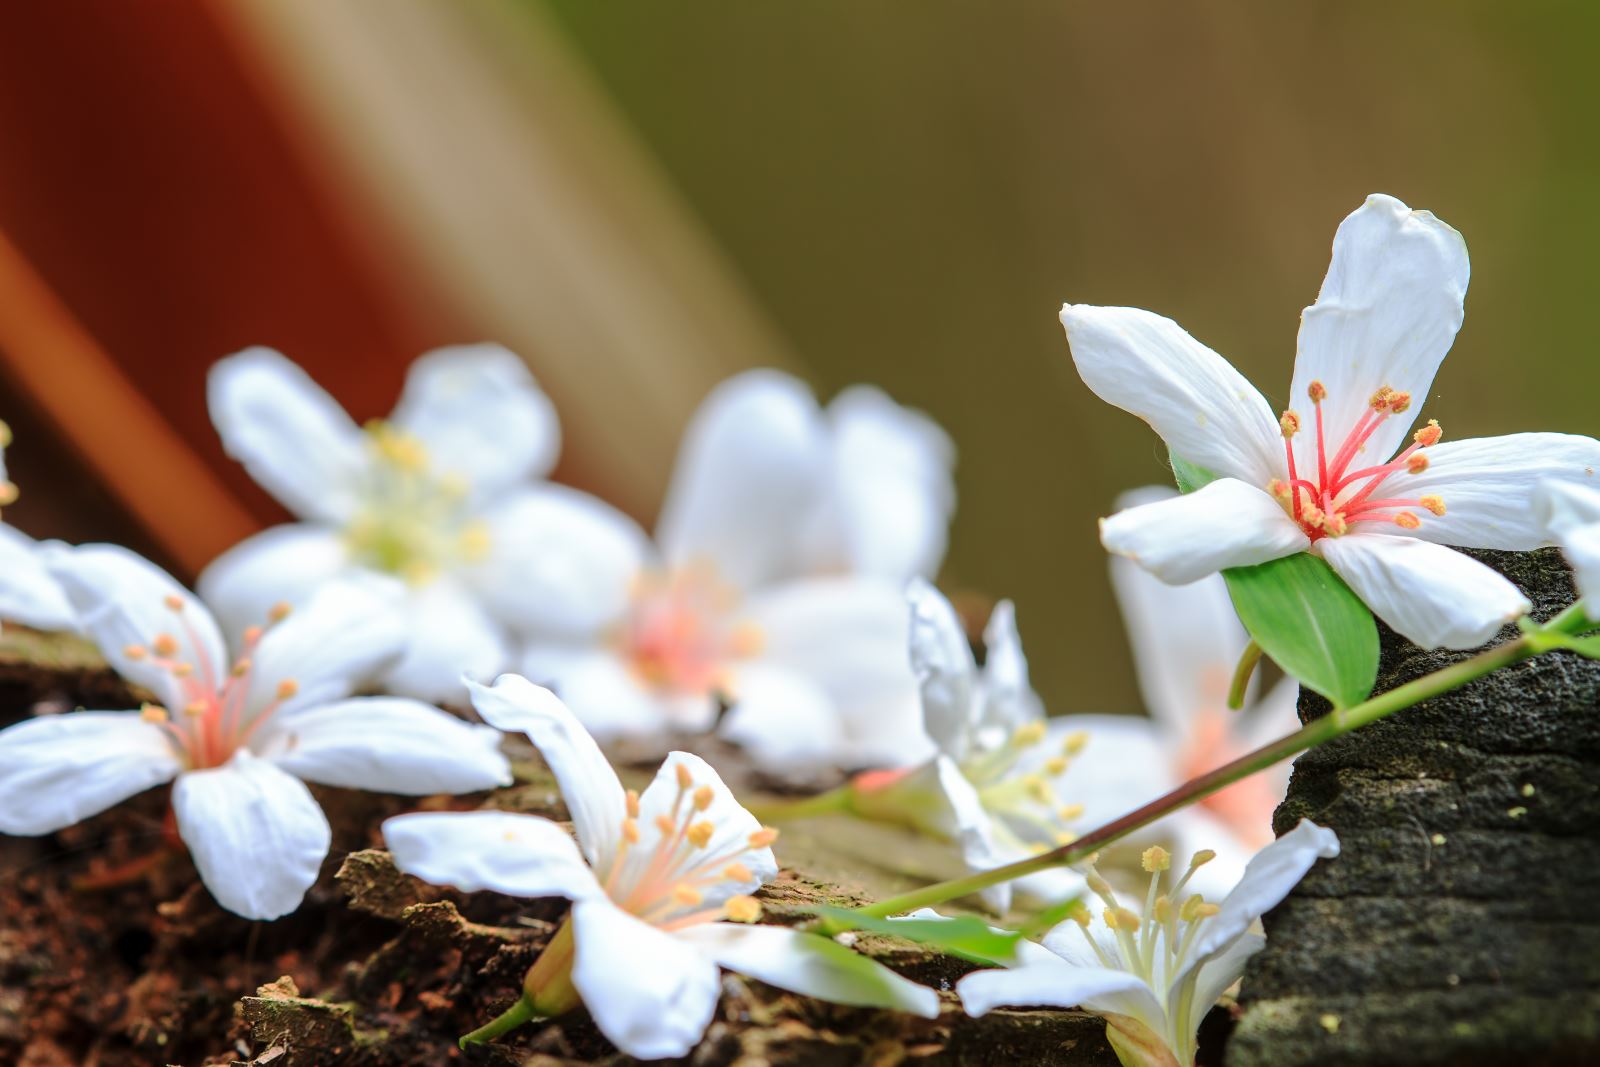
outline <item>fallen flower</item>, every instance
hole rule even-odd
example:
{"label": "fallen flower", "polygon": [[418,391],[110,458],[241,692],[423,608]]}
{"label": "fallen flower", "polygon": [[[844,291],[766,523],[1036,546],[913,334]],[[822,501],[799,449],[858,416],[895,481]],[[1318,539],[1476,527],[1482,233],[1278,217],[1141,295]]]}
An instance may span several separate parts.
{"label": "fallen flower", "polygon": [[1566,482],[1550,482],[1541,486],[1538,498],[1539,515],[1552,540],[1559,545],[1572,568],[1579,595],[1583,599],[1589,620],[1600,621],[1600,490],[1593,484],[1583,485]]}
{"label": "fallen flower", "polygon": [[1374,195],[1342,222],[1334,240],[1332,262],[1318,298],[1302,315],[1290,407],[1275,418],[1264,397],[1231,366],[1170,320],[1140,309],[1068,305],[1060,312],[1078,372],[1097,396],[1149,422],[1175,455],[1217,476],[1215,481],[1184,496],[1119,512],[1102,523],[1102,543],[1172,584],[1309,550],[1321,556],[1381,619],[1421,647],[1475,647],[1531,606],[1513,584],[1478,562],[1442,546],[1528,550],[1548,543],[1533,510],[1533,490],[1540,480],[1581,481],[1600,463],[1600,442],[1581,436],[1536,432],[1442,444],[1439,423],[1431,421],[1399,449],[1461,323],[1469,268],[1461,235],[1427,212],[1411,210],[1393,197]]}
{"label": "fallen flower", "polygon": [[[0,521],[0,621],[11,621],[40,631],[60,631],[72,629],[73,614],[64,594],[43,564],[38,543],[10,525]],[[13,504],[19,496],[17,487],[8,477],[3,454],[12,441],[11,429],[0,420],[0,509]]]}
{"label": "fallen flower", "polygon": [[[492,811],[401,815],[384,823],[385,838],[400,869],[430,882],[525,897],[562,896],[574,902],[570,915],[527,977],[525,999],[509,1016],[511,1024],[565,1012],[581,998],[604,1035],[626,1054],[646,1059],[684,1056],[702,1037],[720,996],[720,966],[797,993],[845,1004],[897,1009],[933,1018],[938,1012],[937,995],[826,938],[783,927],[752,925],[761,910],[752,893],[778,872],[771,846],[776,836],[740,805],[712,768],[691,753],[673,752],[642,795],[625,789],[592,737],[554,694],[516,675],[502,675],[491,688],[470,683],[473,703],[485,720],[505,731],[524,731],[550,765],[572,818],[576,840],[558,825],[541,817]],[[484,1040],[504,1030],[492,1024],[466,1040]]]}
{"label": "fallen flower", "polygon": [[388,691],[434,702],[462,699],[461,674],[487,676],[509,665],[513,649],[494,593],[518,582],[506,568],[505,547],[526,533],[515,526],[518,512],[545,494],[573,492],[536,482],[555,464],[560,430],[553,407],[519,358],[496,345],[441,348],[414,361],[394,415],[359,428],[301,369],[275,351],[254,347],[216,363],[209,380],[210,413],[227,451],[300,520],[250,537],[212,562],[199,579],[199,591],[235,640],[280,599],[297,606],[328,581],[354,573],[379,573],[405,582],[404,613],[409,640],[383,680]]}
{"label": "fallen flower", "polygon": [[1043,945],[1059,958],[1044,961],[1030,953],[1013,969],[980,971],[961,979],[956,988],[968,1013],[976,1017],[1002,1005],[1080,1006],[1107,1019],[1107,1036],[1124,1067],[1193,1067],[1200,1021],[1221,994],[1242,976],[1245,961],[1264,945],[1264,938],[1250,929],[1260,916],[1278,904],[1320,858],[1337,857],[1340,845],[1334,832],[1303,819],[1294,829],[1260,851],[1248,864],[1240,881],[1218,905],[1194,893],[1179,900],[1190,878],[1211,859],[1208,853],[1197,853],[1175,885],[1163,893],[1162,882],[1172,858],[1157,846],[1146,851],[1143,864],[1151,876],[1142,914],[1124,906],[1101,877],[1090,875],[1090,886],[1106,905],[1101,915],[1092,919],[1086,906],[1046,935]]}
{"label": "fallen flower", "polygon": [[123,678],[155,694],[161,702],[136,711],[83,711],[37,717],[0,731],[0,832],[30,836],[52,833],[153,787],[173,780],[172,809],[177,829],[207,887],[222,906],[249,919],[272,919],[294,910],[314,883],[330,846],[330,825],[302,780],[335,786],[414,795],[469,792],[510,783],[510,766],[498,749],[499,734],[413,700],[348,695],[401,651],[406,636],[387,583],[353,581],[328,585],[297,612],[281,606],[246,634],[231,664],[211,612],[162,570],[119,546],[45,547],[45,561],[75,607],[79,625]]}

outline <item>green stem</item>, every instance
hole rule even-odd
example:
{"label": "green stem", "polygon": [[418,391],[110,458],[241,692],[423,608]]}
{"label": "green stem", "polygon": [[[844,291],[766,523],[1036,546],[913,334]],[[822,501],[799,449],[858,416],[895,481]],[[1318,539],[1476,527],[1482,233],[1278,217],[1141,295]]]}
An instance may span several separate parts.
{"label": "green stem", "polygon": [[512,1007],[482,1027],[460,1038],[458,1044],[463,1049],[472,1044],[481,1044],[489,1042],[535,1019],[540,1017],[533,1004],[525,997],[521,997]]}
{"label": "green stem", "polygon": [[1590,618],[1584,601],[1580,599],[1543,625],[1543,630],[1570,635],[1576,635],[1594,629],[1596,625]]}
{"label": "green stem", "polygon": [[1244,706],[1246,691],[1250,680],[1263,654],[1263,648],[1252,638],[1243,651],[1234,672],[1227,699],[1227,706],[1232,710],[1241,710]]}
{"label": "green stem", "polygon": [[761,804],[751,804],[746,807],[760,822],[767,824],[828,814],[846,812],[851,808],[852,788],[848,784],[819,794],[786,801],[782,800]]}
{"label": "green stem", "polygon": [[[898,914],[973,894],[997,884],[1054,867],[1080,862],[1102,848],[1176,810],[1278,762],[1396,712],[1456,688],[1500,668],[1534,657],[1547,649],[1537,631],[1375,696],[1344,711],[1336,710],[1283,737],[1180,786],[1157,799],[1077,839],[1073,843],[1029,859],[918,889],[859,909],[864,916],[879,917]],[[829,926],[837,933],[838,922]]]}

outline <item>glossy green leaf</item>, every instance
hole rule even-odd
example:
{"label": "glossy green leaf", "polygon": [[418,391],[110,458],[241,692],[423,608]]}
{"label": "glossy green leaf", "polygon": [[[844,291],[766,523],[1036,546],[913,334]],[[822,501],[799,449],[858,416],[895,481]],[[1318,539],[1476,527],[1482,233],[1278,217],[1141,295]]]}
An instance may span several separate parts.
{"label": "glossy green leaf", "polygon": [[[1306,686],[1328,698],[1336,707],[1350,707],[1369,696],[1377,674],[1379,650],[1376,624],[1369,609],[1319,556],[1304,552],[1255,566],[1229,569],[1223,572],[1235,607],[1248,632],[1272,660]],[[1211,473],[1172,455],[1173,472],[1180,491],[1189,493],[1215,479]]]}
{"label": "glossy green leaf", "polygon": [[886,918],[867,916],[855,910],[821,905],[816,911],[833,931],[857,930],[898,937],[934,948],[945,954],[990,966],[1007,966],[1014,962],[1016,946],[1022,938],[1021,933],[995,930],[978,918],[970,916],[942,917],[934,919]]}

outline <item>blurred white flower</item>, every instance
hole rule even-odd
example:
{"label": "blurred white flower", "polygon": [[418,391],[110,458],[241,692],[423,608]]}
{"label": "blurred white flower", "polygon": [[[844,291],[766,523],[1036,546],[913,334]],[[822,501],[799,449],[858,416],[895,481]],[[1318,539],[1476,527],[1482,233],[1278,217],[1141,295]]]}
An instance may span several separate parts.
{"label": "blurred white flower", "polygon": [[1600,490],[1592,472],[1589,484],[1569,482],[1547,482],[1540,487],[1537,504],[1539,515],[1551,539],[1560,546],[1573,570],[1579,596],[1583,598],[1588,616],[1591,620],[1600,621]]}
{"label": "blurred white flower", "polygon": [[937,995],[828,940],[785,927],[751,925],[761,910],[751,894],[778,871],[770,845],[776,837],[739,804],[712,767],[691,753],[673,752],[642,795],[625,789],[591,736],[554,694],[515,675],[503,675],[492,688],[471,684],[473,703],[484,719],[503,730],[526,732],[557,778],[577,838],[543,817],[491,811],[404,815],[386,821],[384,835],[400,869],[430,882],[525,897],[562,896],[574,902],[570,917],[533,972],[527,990],[542,1015],[572,1007],[560,995],[568,981],[607,1038],[628,1055],[651,1059],[685,1055],[702,1037],[720,996],[720,966],[804,995],[842,1003],[898,1009],[933,1018],[938,1012]]}
{"label": "blurred white flower", "polygon": [[[73,629],[73,612],[63,592],[44,566],[38,543],[10,525],[0,522],[0,623],[11,621],[42,631],[61,631]],[[0,421],[0,509],[15,503],[19,491],[7,474],[4,455],[12,440],[11,430],[5,422]]]}
{"label": "blurred white flower", "polygon": [[1182,584],[1226,568],[1256,564],[1310,549],[1323,557],[1382,620],[1421,647],[1467,648],[1480,644],[1530,606],[1516,587],[1488,567],[1442,546],[1526,550],[1548,543],[1532,507],[1533,488],[1542,479],[1581,482],[1600,460],[1600,442],[1582,436],[1534,433],[1439,444],[1440,430],[1432,421],[1397,452],[1461,323],[1470,268],[1461,235],[1425,211],[1412,211],[1393,197],[1374,195],[1342,222],[1336,234],[1330,268],[1316,302],[1302,316],[1291,397],[1298,408],[1275,418],[1264,397],[1229,364],[1170,320],[1139,309],[1066,305],[1061,314],[1077,370],[1097,396],[1149,422],[1174,454],[1215,474],[1218,480],[1188,495],[1120,512],[1102,523],[1102,543],[1172,584]]}
{"label": "blurred white flower", "polygon": [[201,576],[198,587],[230,635],[237,637],[274,602],[298,604],[332,578],[364,571],[396,576],[408,587],[402,610],[408,642],[383,682],[389,691],[435,702],[462,699],[461,674],[488,676],[510,664],[511,642],[495,606],[518,577],[506,568],[508,543],[528,535],[516,518],[548,494],[571,491],[536,482],[550,471],[559,449],[559,428],[554,409],[519,358],[497,345],[442,348],[415,360],[392,418],[360,427],[296,365],[270,349],[253,348],[217,362],[209,381],[210,412],[228,453],[242,462],[253,477],[301,520],[253,536],[216,559]]}
{"label": "blurred white flower", "polygon": [[80,626],[124,679],[155,694],[161,703],[135,711],[84,711],[34,718],[0,732],[0,832],[21,835],[51,834],[157,785],[176,779],[171,802],[177,828],[207,886],[222,906],[249,919],[272,919],[294,910],[316,878],[330,845],[330,826],[303,782],[412,795],[470,792],[511,782],[496,730],[473,725],[408,698],[348,697],[358,686],[404,650],[405,629],[396,591],[380,580],[329,583],[298,612],[279,607],[244,635],[231,662],[212,613],[163,571],[127,550],[109,545],[44,548],[46,562],[75,607]]}
{"label": "blurred white flower", "polygon": [[1340,847],[1335,833],[1303,819],[1296,828],[1259,852],[1249,863],[1238,883],[1219,904],[1208,903],[1199,895],[1181,896],[1196,868],[1203,869],[1207,856],[1199,853],[1177,884],[1163,893],[1162,880],[1171,858],[1157,846],[1145,852],[1145,867],[1152,875],[1142,914],[1122,905],[1102,878],[1091,874],[1090,885],[1105,903],[1105,911],[1092,919],[1086,907],[1046,935],[1043,945],[1058,958],[1041,960],[1036,953],[1023,953],[1021,965],[1011,969],[978,971],[963,978],[956,988],[969,1014],[978,1017],[1003,1004],[1081,1007],[1107,1019],[1107,1036],[1125,1067],[1193,1067],[1199,1023],[1218,997],[1241,977],[1246,960],[1264,945],[1264,937],[1250,930],[1259,917],[1282,901],[1319,858],[1337,857]]}
{"label": "blurred white flower", "polygon": [[520,579],[491,593],[494,603],[528,638],[522,673],[557,690],[586,726],[601,738],[709,729],[723,699],[732,704],[723,730],[765,764],[833,763],[856,767],[919,759],[929,750],[920,732],[915,683],[906,660],[907,624],[902,591],[906,578],[938,567],[952,502],[950,443],[934,424],[870,389],[851,389],[824,411],[802,382],[764,369],[741,374],[719,385],[700,407],[687,430],[653,544],[636,523],[580,493],[527,503],[517,525],[536,533],[517,542]]}

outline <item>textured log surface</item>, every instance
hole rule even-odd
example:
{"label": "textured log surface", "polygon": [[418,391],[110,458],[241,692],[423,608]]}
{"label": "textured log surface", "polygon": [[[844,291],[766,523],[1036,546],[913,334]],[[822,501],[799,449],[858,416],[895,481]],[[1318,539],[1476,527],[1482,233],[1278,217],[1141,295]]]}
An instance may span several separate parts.
{"label": "textured log surface", "polygon": [[[1305,816],[1337,830],[1344,848],[1338,860],[1321,863],[1282,906],[1265,918],[1269,946],[1250,963],[1243,990],[1244,1015],[1227,1048],[1228,1067],[1275,1067],[1396,1064],[1531,1065],[1600,1063],[1600,664],[1559,652],[1506,670],[1382,721],[1301,757],[1276,822],[1280,833]],[[1573,599],[1568,571],[1555,553],[1475,553],[1527,591],[1543,619]],[[1378,689],[1391,688],[1464,657],[1462,653],[1424,652],[1384,630]],[[1324,701],[1302,695],[1303,719],[1326,713]]]}

